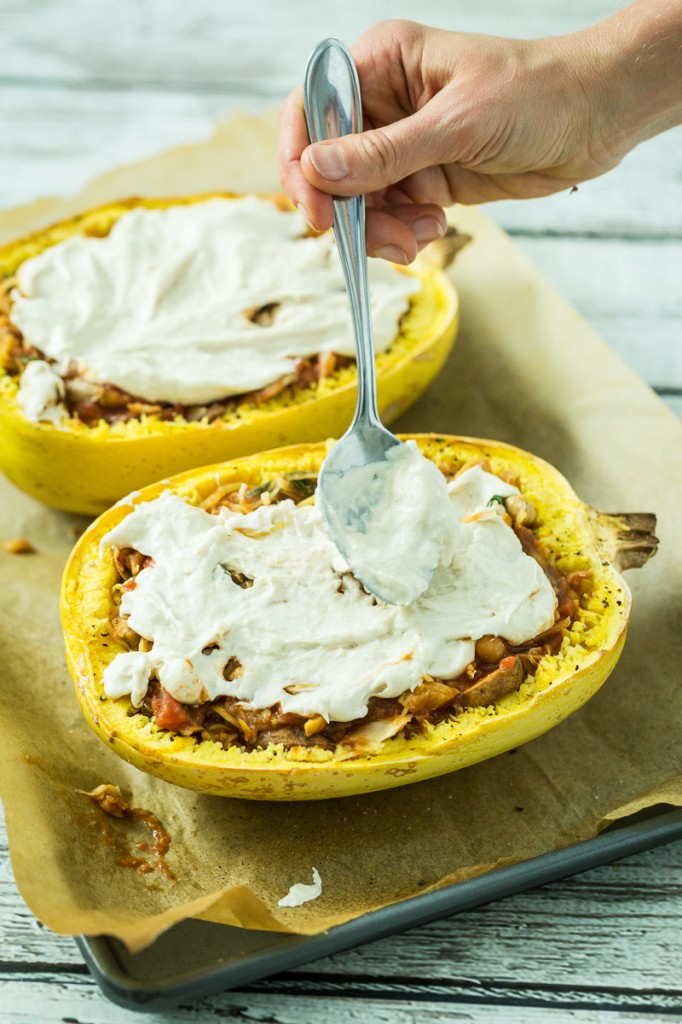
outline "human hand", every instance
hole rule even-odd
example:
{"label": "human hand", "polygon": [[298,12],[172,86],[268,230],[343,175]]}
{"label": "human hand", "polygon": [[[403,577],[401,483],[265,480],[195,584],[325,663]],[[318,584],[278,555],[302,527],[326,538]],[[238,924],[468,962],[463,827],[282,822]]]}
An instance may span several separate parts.
{"label": "human hand", "polygon": [[[300,88],[289,96],[282,107],[279,159],[282,185],[314,229],[325,230],[333,223],[332,195],[367,194],[367,251],[399,263],[410,263],[422,247],[445,231],[445,205],[548,195],[610,170],[647,132],[627,111],[637,107],[636,83],[629,80],[625,49],[619,40],[619,14],[607,23],[571,36],[527,41],[443,31],[404,21],[388,21],[372,27],[352,49],[360,77],[365,132],[309,146]],[[648,0],[649,12],[659,4]]]}

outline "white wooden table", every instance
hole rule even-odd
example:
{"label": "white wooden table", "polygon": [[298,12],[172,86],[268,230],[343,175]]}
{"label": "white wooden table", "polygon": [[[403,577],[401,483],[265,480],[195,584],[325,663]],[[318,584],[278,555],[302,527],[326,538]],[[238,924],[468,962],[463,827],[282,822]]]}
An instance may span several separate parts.
{"label": "white wooden table", "polygon": [[[32,917],[15,890],[4,840],[0,840],[0,1020],[16,1024],[70,1022],[182,1021],[363,1022],[495,1021],[564,1022],[682,1020],[682,842],[302,968],[256,985],[157,1015],[128,1013],[105,1000],[89,976],[73,941],[50,933]],[[521,36],[557,34],[594,22],[620,5],[612,0],[518,0],[481,0],[477,5],[399,0],[347,0],[333,7],[315,0],[237,4],[222,0],[80,0],[0,0],[0,206],[15,206],[47,193],[72,194],[96,172],[208,134],[213,120],[237,109],[257,111],[276,105],[301,74],[307,54],[320,37],[331,34],[350,42],[381,17],[411,17],[443,27]],[[488,207],[489,213],[509,230],[523,250],[669,405],[682,415],[682,128],[644,144],[608,176],[580,187],[578,194]]]}

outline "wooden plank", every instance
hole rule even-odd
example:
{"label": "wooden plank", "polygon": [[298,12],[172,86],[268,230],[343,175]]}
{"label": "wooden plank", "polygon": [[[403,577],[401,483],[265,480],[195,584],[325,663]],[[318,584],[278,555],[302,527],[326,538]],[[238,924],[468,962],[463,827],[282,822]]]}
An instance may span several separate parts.
{"label": "wooden plank", "polygon": [[368,6],[365,0],[347,0],[343,4],[323,5],[310,0],[290,0],[286,5],[274,0],[262,0],[256,5],[225,4],[222,0],[202,0],[202,4],[187,4],[179,0],[160,0],[144,5],[135,0],[117,0],[116,4],[79,4],[69,0],[4,0],[2,23],[6,39],[0,76],[5,82],[39,78],[87,83],[140,82],[190,85],[194,88],[228,88],[239,85],[258,92],[264,79],[277,84],[278,91],[287,90],[297,79],[313,46],[323,36],[334,35],[350,43],[376,22],[386,18],[409,18],[455,30],[530,37],[575,31],[613,12],[614,0],[574,0],[569,4],[549,4],[544,0],[528,0],[522,5],[507,4],[506,0],[489,0],[484,4],[451,6],[435,0],[422,0],[417,11],[412,0],[384,0]]}
{"label": "wooden plank", "polygon": [[658,396],[682,419],[682,394],[675,394],[667,393],[665,389],[662,389]]}
{"label": "wooden plank", "polygon": [[556,288],[570,301],[632,368],[653,386],[664,388],[682,388],[682,242],[673,241],[637,242],[576,238],[552,239],[522,237],[515,237],[515,242]]}
{"label": "wooden plank", "polygon": [[[16,1024],[78,1024],[86,1021],[90,1024],[196,1024],[226,1019],[273,1024],[456,1024],[507,1024],[511,1019],[521,1020],[526,1024],[545,1024],[550,1018],[553,1024],[642,1024],[657,1019],[644,1007],[640,1010],[627,1006],[607,1010],[598,1005],[580,1007],[518,1004],[515,1008],[501,1004],[486,1004],[479,998],[461,999],[444,995],[421,999],[388,998],[378,993],[370,998],[356,998],[351,986],[333,996],[265,994],[249,991],[225,993],[195,1001],[185,1000],[181,1006],[154,1013],[125,1010],[109,1002],[96,990],[94,981],[88,977],[72,978],[46,975],[13,978],[3,982],[0,1019]],[[672,1006],[663,1019],[674,1024],[682,1023],[682,1013]]]}
{"label": "wooden plank", "polygon": [[22,204],[42,195],[74,195],[93,177],[113,167],[147,157],[159,151],[210,136],[214,122],[236,107],[252,113],[274,106],[274,101],[245,97],[232,98],[216,93],[197,95],[169,92],[101,92],[52,89],[37,92],[27,87],[0,87],[0,136],[3,142],[0,152],[0,206],[9,207]]}

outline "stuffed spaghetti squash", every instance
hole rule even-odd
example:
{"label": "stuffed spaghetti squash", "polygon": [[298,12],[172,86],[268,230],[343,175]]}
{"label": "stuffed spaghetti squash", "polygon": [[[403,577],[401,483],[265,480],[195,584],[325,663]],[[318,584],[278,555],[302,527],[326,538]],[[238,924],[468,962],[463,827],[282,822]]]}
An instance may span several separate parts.
{"label": "stuffed spaghetti squash", "polygon": [[582,503],[554,467],[515,447],[491,441],[424,435],[415,438],[421,452],[444,473],[452,503],[453,557],[438,570],[424,597],[408,607],[388,606],[368,593],[333,553],[314,504],[316,477],[327,449],[321,444],[288,447],[187,473],[145,489],[101,516],[78,542],[64,574],[61,605],[68,661],[86,719],[117,754],[144,770],[181,786],[232,797],[286,800],[331,798],[397,786],[462,768],[530,740],[562,721],[592,696],[614,668],[623,647],[630,610],[630,593],[618,570],[642,563],[655,549],[654,516],[603,515]]}

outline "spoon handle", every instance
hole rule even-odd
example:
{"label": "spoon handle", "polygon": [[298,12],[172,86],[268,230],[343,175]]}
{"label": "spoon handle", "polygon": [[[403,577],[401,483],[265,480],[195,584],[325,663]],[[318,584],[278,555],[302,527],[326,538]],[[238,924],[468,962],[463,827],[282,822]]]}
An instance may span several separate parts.
{"label": "spoon handle", "polygon": [[[368,287],[365,230],[365,196],[334,197],[334,232],[349,295],[356,343],[358,376],[358,400],[351,430],[358,422],[380,425],[377,407],[374,345]],[[347,48],[336,39],[328,38],[321,41],[311,53],[306,69],[304,85],[304,106],[310,142],[319,142],[362,131],[362,113],[359,80],[352,56]]]}

